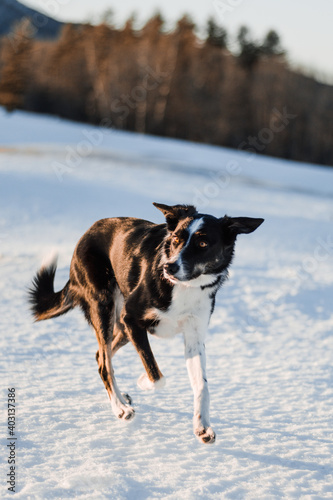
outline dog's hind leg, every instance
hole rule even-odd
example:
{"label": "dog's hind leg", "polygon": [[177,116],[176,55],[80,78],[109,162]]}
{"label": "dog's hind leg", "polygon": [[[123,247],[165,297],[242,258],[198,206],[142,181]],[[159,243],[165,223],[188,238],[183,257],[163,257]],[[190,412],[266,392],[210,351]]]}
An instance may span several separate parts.
{"label": "dog's hind leg", "polygon": [[99,311],[92,315],[92,323],[94,327],[99,345],[99,349],[96,355],[96,359],[98,363],[98,369],[107,391],[110,399],[113,412],[119,419],[129,420],[133,418],[135,413],[133,408],[130,405],[130,397],[126,395],[122,395],[119,390],[115,378],[111,360],[112,356],[112,339],[113,321],[112,314],[110,314],[110,305],[104,307],[99,304],[95,304],[94,310],[96,306]]}
{"label": "dog's hind leg", "polygon": [[98,364],[98,371],[103,381],[111,402],[113,413],[119,418],[126,420],[131,420],[134,416],[134,409],[128,404],[130,398],[121,394],[118,388],[114,374],[111,360],[112,356],[112,341],[114,321],[113,312],[114,306],[112,302],[104,305],[100,303],[94,302],[90,304],[90,315],[92,324],[95,330],[98,343],[98,350],[96,355],[96,359]]}
{"label": "dog's hind leg", "polygon": [[100,347],[98,359],[99,368],[99,372],[108,393],[110,399],[113,412],[119,419],[130,420],[134,417],[135,411],[130,405],[131,399],[128,395],[120,393],[115,379],[111,361],[111,345],[107,343],[107,345]]}
{"label": "dog's hind leg", "polygon": [[[111,357],[113,357],[119,349],[125,345],[129,342],[129,340],[125,333],[124,334],[123,330],[115,326],[113,331],[113,335],[111,347]],[[96,358],[97,364],[99,361],[99,349],[96,353]]]}
{"label": "dog's hind leg", "polygon": [[[114,290],[114,311],[113,324],[114,322],[113,330],[111,348],[111,357],[113,357],[120,348],[127,344],[129,340],[125,332],[123,326],[119,323],[121,308],[123,304],[123,299],[118,289]],[[127,403],[131,403],[131,397],[127,394],[122,394],[125,399]],[[99,349],[96,354],[96,360],[99,365]]]}
{"label": "dog's hind leg", "polygon": [[[113,357],[118,350],[129,342],[128,338],[123,330],[119,325],[115,324],[113,332],[113,337],[111,347],[111,357]],[[132,404],[132,399],[129,394],[125,393],[120,393],[127,404]],[[99,365],[99,349],[96,354],[96,360]]]}
{"label": "dog's hind leg", "polygon": [[108,300],[98,299],[96,293],[94,298],[90,297],[89,301],[81,301],[84,305],[84,310],[87,320],[93,327],[95,331],[99,347],[96,354],[96,358],[98,365],[98,370],[109,396],[113,412],[119,419],[129,420],[133,418],[135,413],[133,408],[130,405],[130,398],[126,395],[122,395],[119,390],[115,378],[111,359],[112,357],[112,343],[114,323],[114,304],[111,296]]}
{"label": "dog's hind leg", "polygon": [[118,289],[109,258],[99,247],[97,242],[83,239],[75,251],[71,267],[71,280],[74,284],[77,302],[81,305],[87,320],[94,327],[99,347],[96,357],[100,374],[109,396],[114,414],[120,419],[129,420],[134,417],[134,410],[128,403],[128,399],[123,397],[118,388],[115,378],[111,360],[112,356],[112,342],[114,325],[117,320],[119,305]]}
{"label": "dog's hind leg", "polygon": [[129,342],[129,340],[127,336],[123,330],[115,324],[111,348],[112,357],[115,355],[118,350]]}

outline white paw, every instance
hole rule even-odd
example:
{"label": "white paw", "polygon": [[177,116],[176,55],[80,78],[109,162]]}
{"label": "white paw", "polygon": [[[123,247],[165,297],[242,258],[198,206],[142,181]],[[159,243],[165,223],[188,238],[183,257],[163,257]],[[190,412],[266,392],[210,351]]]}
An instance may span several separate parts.
{"label": "white paw", "polygon": [[119,419],[128,421],[133,419],[135,415],[135,411],[131,406],[127,405],[119,405],[114,412],[117,417]]}
{"label": "white paw", "polygon": [[165,385],[165,377],[162,376],[158,381],[154,382],[151,381],[148,377],[146,373],[143,373],[139,378],[137,382],[137,383],[141,390],[147,391],[156,390],[163,388]]}
{"label": "white paw", "polygon": [[199,441],[205,444],[210,444],[214,443],[216,438],[216,434],[215,433],[211,427],[201,427],[199,428],[194,430],[194,432]]}
{"label": "white paw", "polygon": [[128,404],[124,404],[119,400],[115,400],[111,401],[111,404],[113,412],[117,418],[128,421],[133,419],[135,415],[135,410]]}
{"label": "white paw", "polygon": [[132,407],[128,406],[124,408],[123,408],[118,415],[118,418],[123,420],[127,420],[128,421],[133,419],[135,415],[135,411]]}

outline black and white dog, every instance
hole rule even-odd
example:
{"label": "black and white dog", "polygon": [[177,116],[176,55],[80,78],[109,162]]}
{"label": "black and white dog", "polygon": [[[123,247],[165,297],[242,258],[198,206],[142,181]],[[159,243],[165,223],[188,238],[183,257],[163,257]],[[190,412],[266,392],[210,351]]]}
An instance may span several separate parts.
{"label": "black and white dog", "polygon": [[113,411],[118,418],[128,420],[134,418],[134,410],[129,396],[119,391],[112,367],[112,357],[119,349],[130,341],[134,344],[146,371],[138,380],[139,387],[145,391],[164,386],[164,378],[152,353],[147,334],[168,338],[180,333],[184,335],[186,364],[194,395],[194,433],[202,443],[213,443],[216,435],[210,426],[209,411],[209,395],[206,374],[204,340],[210,317],[213,311],[216,293],[226,279],[233,256],[236,238],[239,233],[250,233],[259,227],[264,219],[243,217],[233,218],[226,216],[219,218],[198,213],[194,206],[182,205],[170,206],[154,203],[155,207],[162,211],[166,219],[166,224],[158,224],[135,218],[109,218],[98,221],[83,235],[74,252],[70,270],[70,279],[61,291],[54,292],[53,284],[56,268],[55,263],[41,269],[34,279],[30,295],[30,300],[35,319],[39,321],[62,315],[76,306],[81,306],[87,320],[95,330],[99,346],[96,356],[100,374],[110,398]]}

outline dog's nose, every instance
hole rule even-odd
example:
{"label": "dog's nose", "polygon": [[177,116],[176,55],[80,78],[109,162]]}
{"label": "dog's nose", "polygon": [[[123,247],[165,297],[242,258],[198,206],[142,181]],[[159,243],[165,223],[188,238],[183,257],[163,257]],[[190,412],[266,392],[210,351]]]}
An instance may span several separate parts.
{"label": "dog's nose", "polygon": [[164,268],[167,273],[171,275],[175,275],[178,271],[179,269],[179,265],[175,262],[173,263],[171,263],[165,264]]}

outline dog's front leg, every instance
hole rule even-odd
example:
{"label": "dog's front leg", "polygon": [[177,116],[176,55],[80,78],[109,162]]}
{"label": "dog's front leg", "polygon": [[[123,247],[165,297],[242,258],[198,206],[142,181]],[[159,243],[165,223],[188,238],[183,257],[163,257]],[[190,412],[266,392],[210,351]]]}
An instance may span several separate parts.
{"label": "dog's front leg", "polygon": [[146,330],[140,327],[135,320],[132,315],[128,313],[124,315],[123,322],[125,325],[128,337],[132,342],[140,357],[146,372],[140,376],[137,383],[142,390],[153,390],[161,388],[165,385],[165,379],[158,366],[150,346]]}
{"label": "dog's front leg", "polygon": [[186,364],[190,380],[194,395],[194,415],[193,419],[194,433],[201,442],[206,443],[213,443],[215,440],[215,434],[210,426],[209,411],[209,396],[208,385],[206,375],[206,358],[205,354],[204,335],[191,332],[184,334],[185,346],[185,356]]}

